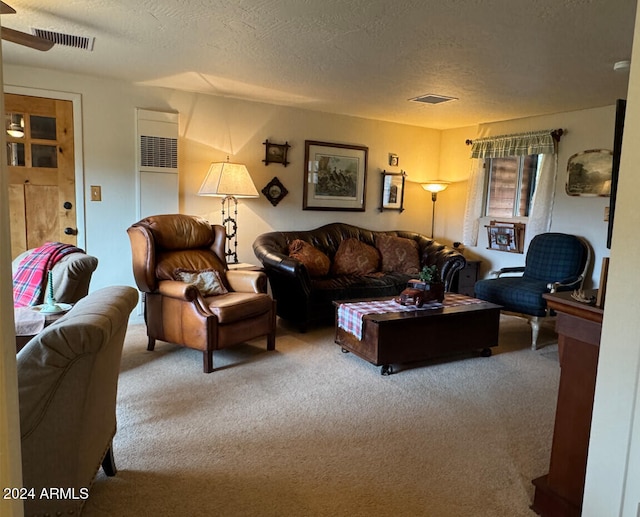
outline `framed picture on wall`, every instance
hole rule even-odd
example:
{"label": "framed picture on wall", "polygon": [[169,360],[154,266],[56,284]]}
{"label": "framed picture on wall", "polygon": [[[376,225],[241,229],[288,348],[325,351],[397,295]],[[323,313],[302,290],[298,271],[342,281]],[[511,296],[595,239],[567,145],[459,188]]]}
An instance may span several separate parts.
{"label": "framed picture on wall", "polygon": [[368,151],[368,147],[312,141],[305,141],[305,167],[303,179],[303,210],[360,211],[365,211],[366,182]]}
{"label": "framed picture on wall", "polygon": [[397,210],[401,212],[404,210],[403,204],[404,200],[404,191],[406,172],[402,171],[398,173],[393,173],[383,170],[382,174],[381,197],[380,211],[389,210]]}
{"label": "framed picture on wall", "polygon": [[613,155],[611,150],[596,149],[584,151],[573,155],[568,159],[566,190],[567,194],[571,196],[594,197],[598,196],[609,197],[611,192]]}

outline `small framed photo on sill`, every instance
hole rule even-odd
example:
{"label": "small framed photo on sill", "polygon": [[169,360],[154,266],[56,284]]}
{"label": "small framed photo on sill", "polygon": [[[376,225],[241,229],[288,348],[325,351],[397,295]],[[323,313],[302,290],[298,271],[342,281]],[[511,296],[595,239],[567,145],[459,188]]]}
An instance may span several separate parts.
{"label": "small framed photo on sill", "polygon": [[508,222],[491,221],[489,225],[486,225],[488,236],[488,245],[487,249],[516,253],[523,253],[524,246],[525,224]]}

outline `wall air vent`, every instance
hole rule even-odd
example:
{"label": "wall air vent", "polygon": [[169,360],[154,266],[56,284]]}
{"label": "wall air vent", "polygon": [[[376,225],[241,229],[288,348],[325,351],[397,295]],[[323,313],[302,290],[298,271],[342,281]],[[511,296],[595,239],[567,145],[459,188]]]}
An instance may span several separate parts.
{"label": "wall air vent", "polygon": [[140,135],[140,155],[141,161],[140,166],[147,167],[170,168],[175,169],[178,167],[177,154],[177,139],[154,136]]}
{"label": "wall air vent", "polygon": [[421,96],[410,99],[409,100],[413,102],[428,104],[438,104],[447,102],[455,100],[459,100],[457,98],[453,97],[444,96],[435,94],[428,94]]}
{"label": "wall air vent", "polygon": [[95,37],[90,37],[80,36],[56,32],[36,28],[32,28],[32,35],[54,42],[55,44],[89,51],[93,51]]}

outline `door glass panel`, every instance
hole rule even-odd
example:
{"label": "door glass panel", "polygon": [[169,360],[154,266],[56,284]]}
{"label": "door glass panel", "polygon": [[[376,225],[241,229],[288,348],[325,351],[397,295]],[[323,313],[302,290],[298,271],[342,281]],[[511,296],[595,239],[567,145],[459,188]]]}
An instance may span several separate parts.
{"label": "door glass panel", "polygon": [[52,117],[48,117],[32,115],[30,116],[31,138],[35,139],[56,140],[56,119]]}
{"label": "door glass panel", "polygon": [[6,118],[6,129],[7,133],[10,137],[17,138],[24,138],[24,118],[23,114],[19,113],[7,113]]}
{"label": "door glass panel", "polygon": [[11,142],[7,144],[7,151],[8,165],[13,166],[25,166],[25,145],[22,143]]}
{"label": "door glass panel", "polygon": [[32,167],[57,168],[57,146],[53,145],[32,144],[31,148],[32,156]]}

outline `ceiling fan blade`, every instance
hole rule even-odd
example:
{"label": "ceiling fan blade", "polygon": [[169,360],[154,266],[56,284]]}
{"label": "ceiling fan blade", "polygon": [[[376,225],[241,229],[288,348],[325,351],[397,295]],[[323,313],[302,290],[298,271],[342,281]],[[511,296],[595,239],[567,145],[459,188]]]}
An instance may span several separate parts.
{"label": "ceiling fan blade", "polygon": [[3,40],[22,45],[41,51],[46,51],[52,48],[55,42],[26,33],[5,27],[0,28],[0,34]]}
{"label": "ceiling fan blade", "polygon": [[12,7],[5,3],[0,1],[0,15],[9,14],[14,14],[17,12]]}

